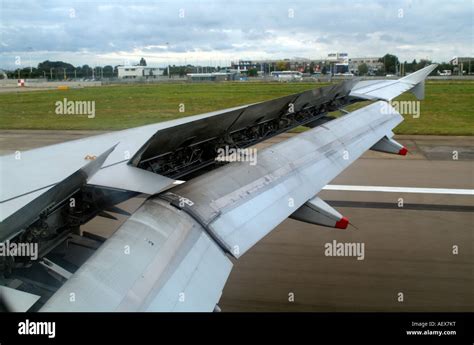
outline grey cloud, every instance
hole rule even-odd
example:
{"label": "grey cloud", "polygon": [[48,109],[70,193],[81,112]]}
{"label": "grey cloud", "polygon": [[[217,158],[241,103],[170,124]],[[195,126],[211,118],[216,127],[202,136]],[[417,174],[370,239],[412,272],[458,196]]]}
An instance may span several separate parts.
{"label": "grey cloud", "polygon": [[[346,52],[358,51],[358,45],[363,44],[367,55],[373,55],[384,44],[400,44],[423,45],[425,50],[435,51],[434,46],[449,41],[454,46],[471,46],[469,35],[459,35],[460,29],[468,32],[472,25],[473,8],[469,0],[452,3],[445,1],[388,1],[368,0],[359,3],[347,0],[335,2],[327,0],[315,1],[215,1],[207,0],[198,2],[188,1],[179,2],[169,1],[132,2],[118,1],[31,1],[3,0],[1,4],[2,10],[2,22],[0,26],[1,47],[0,64],[10,63],[12,55],[30,50],[72,53],[87,51],[93,54],[105,54],[115,52],[129,52],[149,46],[158,46],[168,44],[168,49],[153,48],[146,50],[152,53],[212,51],[242,52],[246,50],[257,50],[261,54],[281,54],[289,57],[315,53],[312,46],[321,45],[332,51],[339,44],[344,44]],[[294,46],[273,46],[271,42],[289,36],[300,41],[305,48],[301,51],[294,51]],[[371,34],[382,31],[378,41],[373,41]],[[445,59],[451,56],[433,56],[434,59]],[[184,10],[184,19],[179,16],[180,10]],[[318,52],[322,57],[327,52]]]}

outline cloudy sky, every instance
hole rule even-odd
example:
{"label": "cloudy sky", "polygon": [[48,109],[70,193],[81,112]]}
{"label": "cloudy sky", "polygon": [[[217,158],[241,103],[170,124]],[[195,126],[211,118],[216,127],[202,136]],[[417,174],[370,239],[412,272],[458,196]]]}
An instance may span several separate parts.
{"label": "cloudy sky", "polygon": [[62,60],[76,65],[135,64],[143,55],[149,65],[164,66],[168,64],[198,64],[226,65],[232,60],[249,59],[305,57],[315,59],[325,57],[332,52],[347,52],[350,57],[379,56],[389,52],[404,60],[427,58],[437,62],[450,60],[453,56],[473,56],[473,28],[474,2],[470,0],[443,1],[427,0],[375,0],[353,1],[300,0],[262,1],[235,0],[215,1],[206,0],[196,1],[96,1],[92,0],[64,1],[0,0],[0,68],[8,69],[17,68],[19,62],[23,68],[45,60]]}

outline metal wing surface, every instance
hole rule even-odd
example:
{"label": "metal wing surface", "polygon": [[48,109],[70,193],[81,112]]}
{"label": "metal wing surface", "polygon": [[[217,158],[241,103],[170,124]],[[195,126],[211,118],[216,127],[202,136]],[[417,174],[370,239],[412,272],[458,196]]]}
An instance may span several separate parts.
{"label": "metal wing surface", "polygon": [[405,77],[395,80],[373,80],[361,81],[355,85],[351,92],[351,96],[363,98],[370,100],[376,100],[380,99],[388,101],[407,91],[411,91],[419,99],[424,99],[424,81],[426,78],[437,66],[436,64],[432,64]]}
{"label": "metal wing surface", "polygon": [[[253,166],[246,162],[234,162],[149,199],[144,204],[87,263],[82,266],[45,305],[43,311],[125,310],[156,311],[212,311],[217,303],[232,265],[228,256],[239,258],[257,242],[314,196],[330,181],[402,121],[402,117],[394,110],[387,115],[382,112],[384,102],[377,102],[369,106],[268,148],[259,152],[257,165]],[[76,301],[70,304],[68,295],[72,292],[76,292]],[[129,254],[123,254],[127,246],[131,249]]]}

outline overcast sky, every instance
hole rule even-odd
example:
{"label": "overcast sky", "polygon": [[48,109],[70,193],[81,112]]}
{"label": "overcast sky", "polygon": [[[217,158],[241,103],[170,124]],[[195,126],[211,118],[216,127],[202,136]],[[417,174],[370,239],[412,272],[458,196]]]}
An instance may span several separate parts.
{"label": "overcast sky", "polygon": [[473,56],[473,26],[474,0],[447,1],[423,0],[378,1],[374,0],[354,1],[345,0],[329,1],[320,0],[302,1],[235,1],[231,0],[219,1],[84,1],[42,1],[0,0],[0,68],[16,69],[15,60],[24,68],[45,60],[62,60],[77,65],[135,64],[144,56],[149,65],[164,66],[168,64],[199,64],[226,65],[232,60],[249,59],[304,57],[314,59],[325,57],[332,52],[347,52],[350,57],[380,56],[388,52],[397,55],[402,60],[427,58],[437,62],[450,60],[453,56]]}

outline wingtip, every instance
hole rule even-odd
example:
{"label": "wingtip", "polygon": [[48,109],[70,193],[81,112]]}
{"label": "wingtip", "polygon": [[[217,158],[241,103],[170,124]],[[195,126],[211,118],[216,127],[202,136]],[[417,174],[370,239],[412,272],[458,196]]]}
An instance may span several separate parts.
{"label": "wingtip", "polygon": [[403,156],[407,155],[408,151],[406,147],[404,147],[400,149],[398,153],[398,154]]}

